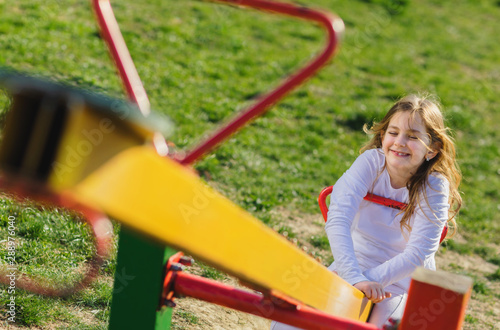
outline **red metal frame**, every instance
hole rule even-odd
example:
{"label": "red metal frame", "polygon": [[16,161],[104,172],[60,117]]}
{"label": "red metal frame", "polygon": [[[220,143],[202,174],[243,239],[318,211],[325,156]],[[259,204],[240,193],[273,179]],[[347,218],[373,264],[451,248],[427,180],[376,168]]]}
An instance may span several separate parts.
{"label": "red metal frame", "polygon": [[[214,0],[218,2],[264,10],[270,12],[299,18],[318,23],[325,28],[327,35],[327,43],[322,53],[304,67],[293,74],[274,90],[261,97],[255,104],[244,110],[227,124],[219,129],[215,133],[188,152],[185,157],[179,160],[180,164],[188,165],[192,164],[208,153],[212,151],[221,143],[254,118],[263,114],[274,104],[303,82],[314,74],[331,59],[337,48],[340,36],[344,29],[344,25],[341,19],[331,14],[287,3],[283,3],[265,0]],[[110,0],[92,0],[102,32],[103,37],[109,48],[130,98],[137,103],[144,113],[146,105],[141,103],[147,97],[128,50],[121,34],[110,4]],[[149,102],[147,108],[149,112]]]}
{"label": "red metal frame", "polygon": [[[397,201],[386,198],[370,193],[368,193],[364,198],[364,200],[370,201],[375,203],[393,208],[400,210],[404,210],[407,206],[407,204]],[[330,186],[323,189],[320,193],[318,198],[318,202],[322,215],[326,223],[327,217],[328,208],[326,205],[326,200],[327,196],[331,194],[333,187],[334,186]]]}
{"label": "red metal frame", "polygon": [[321,191],[318,197],[318,202],[320,210],[325,221],[326,222],[327,220],[328,208],[326,204],[326,199],[328,195],[330,195],[333,189],[333,186],[328,186]]}
{"label": "red metal frame", "polygon": [[134,63],[132,59],[122,35],[115,17],[109,0],[92,0],[93,5],[101,31],[102,36],[105,41],[114,60],[127,93],[132,102],[136,103],[142,113],[146,116],[150,111],[150,105],[148,97]]}
{"label": "red metal frame", "polygon": [[370,330],[379,329],[374,325],[327,314],[287,298],[278,296],[272,293],[259,294],[241,290],[229,285],[212,280],[182,272],[182,267],[177,264],[183,256],[180,252],[170,258],[167,264],[163,295],[163,303],[168,306],[175,306],[174,298],[180,296],[187,296],[241,311],[305,329],[337,329]]}
{"label": "red metal frame", "polygon": [[331,14],[291,4],[262,0],[216,0],[219,2],[269,11],[270,12],[299,18],[318,23],[324,27],[327,33],[327,44],[323,52],[316,58],[303,68],[294,73],[279,86],[270,92],[261,97],[255,104],[244,110],[227,124],[218,130],[211,136],[188,152],[184,158],[180,160],[181,164],[187,165],[194,163],[206,154],[212,151],[223,141],[227,139],[238,130],[253,119],[263,114],[274,104],[280,100],[292,90],[314,74],[331,59],[337,48],[340,36],[344,29],[344,25],[341,19]]}
{"label": "red metal frame", "polygon": [[[404,210],[407,206],[407,204],[401,202],[386,198],[370,193],[368,193],[364,198],[364,200],[370,201],[380,205],[387,206],[396,209],[400,210]],[[333,189],[333,186],[328,186],[321,191],[318,197],[318,203],[325,222],[327,221],[328,208],[326,204],[326,199],[328,195],[330,195]],[[448,231],[448,227],[446,224],[441,234],[440,243],[445,239]]]}
{"label": "red metal frame", "polygon": [[[1,190],[8,191],[15,194],[16,198],[20,199],[27,198],[35,200],[40,203],[72,210],[83,215],[84,221],[88,223],[94,236],[94,246],[96,251],[93,257],[87,265],[87,269],[82,278],[69,286],[64,287],[44,286],[34,279],[24,276],[16,279],[16,288],[26,290],[38,294],[55,297],[66,297],[88,286],[96,277],[105,259],[109,258],[113,231],[113,227],[109,219],[102,213],[77,202],[70,195],[64,194],[55,194],[31,182],[25,182],[19,179],[0,177],[0,186]],[[3,265],[0,268],[0,283],[8,285],[9,279],[5,276],[9,271],[7,266]]]}

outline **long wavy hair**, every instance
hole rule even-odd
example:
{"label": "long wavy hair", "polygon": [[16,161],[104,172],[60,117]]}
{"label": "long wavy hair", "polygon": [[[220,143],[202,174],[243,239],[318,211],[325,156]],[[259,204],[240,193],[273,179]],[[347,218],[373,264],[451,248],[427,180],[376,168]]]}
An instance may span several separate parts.
{"label": "long wavy hair", "polygon": [[449,181],[449,202],[448,224],[450,229],[448,237],[452,237],[457,231],[456,217],[462,204],[462,199],[459,190],[462,175],[456,160],[455,144],[450,134],[449,128],[445,126],[439,103],[426,96],[418,96],[413,94],[404,97],[395,103],[381,121],[373,124],[370,129],[365,123],[364,131],[372,136],[371,140],[361,148],[360,153],[369,149],[382,148],[382,141],[391,119],[397,112],[410,112],[410,118],[414,118],[418,114],[426,128],[430,142],[427,148],[438,152],[436,156],[428,161],[424,161],[406,184],[409,194],[408,206],[402,211],[403,215],[400,223],[401,228],[411,232],[410,220],[416,209],[416,205],[421,205],[421,191],[428,205],[426,190],[430,173],[439,173]]}

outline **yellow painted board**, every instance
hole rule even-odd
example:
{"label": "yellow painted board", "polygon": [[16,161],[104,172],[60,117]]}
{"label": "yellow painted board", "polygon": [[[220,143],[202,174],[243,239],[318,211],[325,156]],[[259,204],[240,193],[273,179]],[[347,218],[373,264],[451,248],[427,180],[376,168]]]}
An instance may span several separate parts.
{"label": "yellow painted board", "polygon": [[82,102],[81,104],[73,104],[71,111],[69,111],[57,155],[52,165],[52,174],[48,181],[53,189],[60,190],[74,185],[110,159],[116,154],[133,146],[137,146],[145,143],[148,137],[148,132],[152,136],[153,132],[143,131],[139,133],[138,129],[134,130],[129,126],[133,125],[125,121],[119,121],[110,114],[104,114],[94,111]]}
{"label": "yellow painted board", "polygon": [[205,185],[194,173],[172,160],[159,156],[152,148],[145,146],[131,148],[120,153],[88,176],[71,189],[71,193],[86,204],[97,206],[126,225],[165,244],[182,250],[249,283],[268,289],[274,289],[302,302],[330,314],[362,321],[366,320],[370,305],[359,291],[310,257],[305,253],[226,198]]}

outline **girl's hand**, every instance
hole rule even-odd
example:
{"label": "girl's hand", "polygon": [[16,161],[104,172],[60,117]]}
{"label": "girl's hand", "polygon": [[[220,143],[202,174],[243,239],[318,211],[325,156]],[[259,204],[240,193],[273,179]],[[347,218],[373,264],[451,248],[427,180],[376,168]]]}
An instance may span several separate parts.
{"label": "girl's hand", "polygon": [[383,289],[382,285],[376,282],[370,281],[363,281],[355,284],[354,283],[354,287],[355,287],[364,293],[366,297],[374,303],[378,303],[382,301],[387,298],[391,297],[391,293],[387,292]]}

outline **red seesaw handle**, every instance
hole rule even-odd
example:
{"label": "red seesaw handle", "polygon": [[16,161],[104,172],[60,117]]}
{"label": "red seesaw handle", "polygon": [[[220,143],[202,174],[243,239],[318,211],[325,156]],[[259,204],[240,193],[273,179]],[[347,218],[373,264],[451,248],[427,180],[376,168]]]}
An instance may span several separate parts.
{"label": "red seesaw handle", "polygon": [[76,202],[71,196],[55,194],[46,190],[46,188],[18,179],[0,177],[0,190],[14,193],[19,200],[23,198],[30,198],[46,205],[54,206],[72,210],[83,216],[84,221],[88,223],[92,231],[94,238],[95,255],[92,258],[86,268],[85,272],[81,278],[68,286],[61,286],[41,284],[35,279],[20,273],[16,266],[8,264],[0,266],[0,283],[9,286],[13,281],[16,290],[19,289],[25,290],[42,295],[56,297],[66,297],[88,286],[96,277],[104,261],[109,255],[112,239],[113,227],[109,219],[102,213]]}
{"label": "red seesaw handle", "polygon": [[331,59],[337,49],[340,37],[344,30],[344,25],[342,20],[332,14],[287,3],[263,0],[215,0],[218,2],[264,10],[270,12],[299,18],[318,23],[323,26],[327,33],[327,43],[323,52],[304,67],[293,74],[280,85],[270,92],[264,95],[254,104],[247,109],[242,111],[233,119],[227,124],[222,127],[205,140],[188,152],[184,158],[180,160],[181,164],[188,165],[192,164],[199,160],[205,155],[212,151],[222,142],[228,139],[231,135],[257,117],[262,115],[274,104],[284,97],[295,88],[313,75]]}
{"label": "red seesaw handle", "polygon": [[[259,99],[255,104],[244,110],[231,121],[222,127],[187,153],[185,157],[179,160],[181,164],[188,165],[193,164],[205,155],[213,150],[221,143],[226,140],[234,133],[253,119],[263,114],[274,104],[280,100],[292,90],[314,74],[331,59],[338,47],[340,36],[344,30],[344,25],[341,19],[331,14],[312,9],[306,8],[292,4],[265,0],[214,0],[222,3],[264,10],[270,12],[299,18],[320,24],[327,31],[327,43],[322,53],[304,67],[293,74],[279,86]],[[130,99],[136,103],[144,114],[149,113],[149,102],[139,76],[117,23],[109,0],[92,0],[101,31],[120,74],[122,80]]]}
{"label": "red seesaw handle", "polygon": [[[370,201],[375,203],[381,205],[389,207],[400,210],[404,210],[407,206],[407,204],[370,193],[368,193],[364,198],[364,200]],[[321,191],[318,197],[318,203],[323,217],[326,223],[327,220],[328,208],[326,204],[326,199],[328,195],[330,195],[333,189],[333,186],[328,186]],[[440,239],[440,243],[445,239],[448,232],[448,228],[447,223],[443,229]]]}
{"label": "red seesaw handle", "polygon": [[147,115],[150,111],[150,105],[148,97],[134,63],[122,35],[115,17],[109,0],[92,0],[93,5],[101,31],[102,37],[105,41],[108,47],[119,73],[124,86],[129,97],[132,102],[136,103],[142,114]]}

